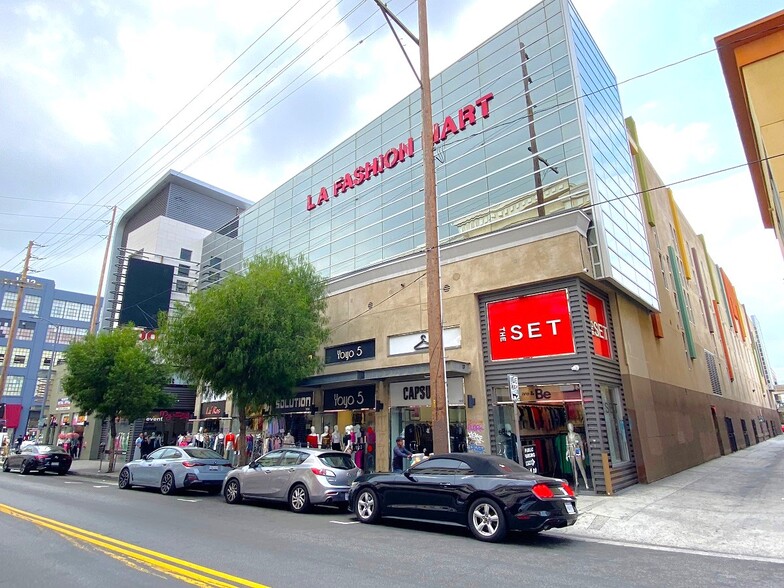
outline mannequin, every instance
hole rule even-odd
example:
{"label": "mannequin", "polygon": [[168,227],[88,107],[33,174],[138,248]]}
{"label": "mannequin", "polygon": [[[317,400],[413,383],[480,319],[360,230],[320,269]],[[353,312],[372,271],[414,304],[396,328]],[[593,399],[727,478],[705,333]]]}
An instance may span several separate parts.
{"label": "mannequin", "polygon": [[582,440],[579,434],[575,432],[573,424],[570,421],[567,425],[568,432],[566,438],[566,458],[571,463],[574,476],[574,485],[577,489],[579,484],[578,477],[578,469],[582,476],[584,482],[587,489],[591,488],[587,479],[584,463],[584,449]]}
{"label": "mannequin", "polygon": [[315,426],[310,426],[310,432],[307,437],[306,441],[307,443],[307,447],[312,448],[319,448],[319,435],[317,435]]}
{"label": "mannequin", "polygon": [[517,461],[517,441],[516,437],[512,432],[511,424],[504,424],[500,432],[500,436],[499,440],[500,448],[499,454],[511,460]]}
{"label": "mannequin", "polygon": [[343,447],[345,452],[350,453],[353,445],[352,442],[353,427],[350,425],[346,425],[345,430],[344,428]]}
{"label": "mannequin", "polygon": [[295,440],[293,436],[289,430],[285,435],[283,441],[283,445],[289,447],[293,447],[295,444]]}
{"label": "mannequin", "polygon": [[332,433],[331,438],[331,450],[341,451],[342,449],[341,438],[340,433],[337,426],[335,426]]}
{"label": "mannequin", "polygon": [[320,447],[323,449],[329,449],[331,440],[331,437],[329,431],[329,426],[324,425],[323,433],[320,438]]}

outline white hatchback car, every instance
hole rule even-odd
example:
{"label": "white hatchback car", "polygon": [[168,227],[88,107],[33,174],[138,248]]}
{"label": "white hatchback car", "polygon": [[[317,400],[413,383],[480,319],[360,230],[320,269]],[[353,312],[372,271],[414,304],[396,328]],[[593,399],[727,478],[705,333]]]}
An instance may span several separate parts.
{"label": "white hatchback car", "polygon": [[233,467],[230,462],[218,453],[208,448],[166,446],[152,452],[145,458],[132,461],[125,464],[119,474],[118,483],[120,489],[127,489],[133,486],[145,486],[159,488],[162,494],[172,494],[179,490],[188,489],[203,489],[214,495],[219,493],[226,475]]}

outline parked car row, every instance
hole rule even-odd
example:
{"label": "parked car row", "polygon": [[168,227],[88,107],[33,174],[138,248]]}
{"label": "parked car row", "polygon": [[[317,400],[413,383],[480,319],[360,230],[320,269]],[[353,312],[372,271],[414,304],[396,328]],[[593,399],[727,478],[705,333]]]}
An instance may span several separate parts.
{"label": "parked car row", "polygon": [[[362,474],[349,455],[338,451],[303,448],[284,448],[271,451],[245,466],[236,469],[217,452],[207,448],[166,446],[143,458],[126,463],[119,472],[118,483],[120,490],[140,486],[158,488],[165,495],[188,489],[201,489],[213,494],[221,493],[228,504],[238,504],[247,499],[285,502],[293,512],[306,512],[314,506],[331,506],[354,513],[361,523],[374,524],[386,516],[466,526],[477,539],[491,542],[502,541],[509,531],[537,532],[573,525],[578,517],[575,494],[565,480],[534,474],[515,462],[501,457],[459,453],[434,455],[401,473]],[[64,475],[71,465],[71,457],[57,446],[32,446],[10,456],[3,464],[4,472],[16,467],[22,473],[51,470]]]}

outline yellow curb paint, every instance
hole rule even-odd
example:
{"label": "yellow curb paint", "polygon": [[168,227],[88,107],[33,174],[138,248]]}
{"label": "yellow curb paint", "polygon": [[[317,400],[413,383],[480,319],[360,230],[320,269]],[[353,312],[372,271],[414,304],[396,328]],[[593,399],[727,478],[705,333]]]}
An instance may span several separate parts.
{"label": "yellow curb paint", "polygon": [[[19,518],[54,531],[97,546],[144,562],[167,573],[218,588],[236,588],[237,585],[252,588],[270,588],[262,584],[254,582],[183,560],[76,527],[67,524],[6,505],[0,503],[0,512]],[[220,582],[214,578],[220,578],[233,583]]]}

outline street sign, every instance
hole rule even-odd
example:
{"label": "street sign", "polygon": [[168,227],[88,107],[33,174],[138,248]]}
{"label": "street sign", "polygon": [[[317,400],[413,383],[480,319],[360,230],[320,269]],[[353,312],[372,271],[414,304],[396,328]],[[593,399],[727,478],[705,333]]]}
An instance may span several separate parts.
{"label": "street sign", "polygon": [[517,402],[520,398],[518,378],[516,375],[509,374],[507,377],[512,401]]}

